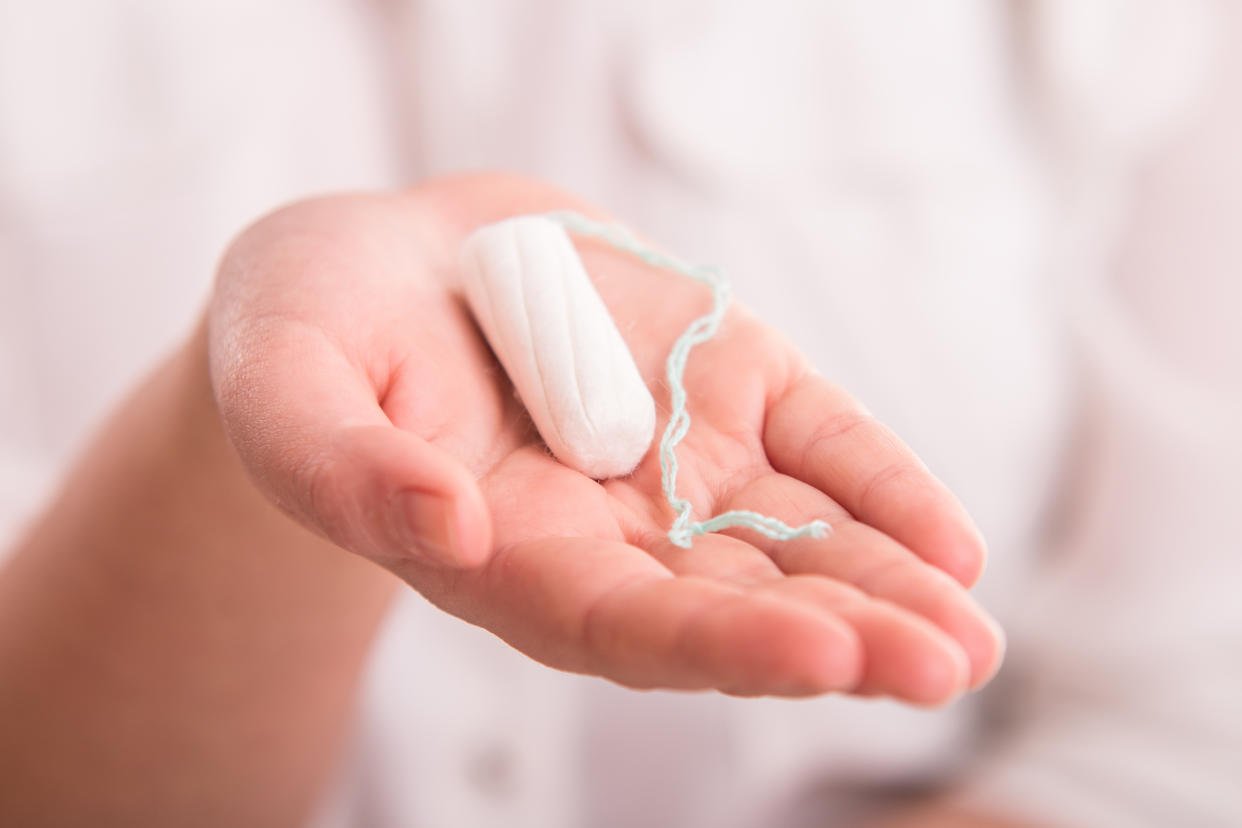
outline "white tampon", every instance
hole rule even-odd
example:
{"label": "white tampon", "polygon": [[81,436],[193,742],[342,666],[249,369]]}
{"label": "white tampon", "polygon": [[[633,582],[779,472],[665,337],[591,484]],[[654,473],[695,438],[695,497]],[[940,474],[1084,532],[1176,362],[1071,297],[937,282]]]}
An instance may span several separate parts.
{"label": "white tampon", "polygon": [[459,270],[465,297],[490,346],[508,374],[543,439],[558,460],[593,478],[602,479],[631,473],[651,445],[656,421],[654,402],[609,311],[595,289],[564,227],[542,216],[524,216],[479,228],[463,242],[459,256]]}

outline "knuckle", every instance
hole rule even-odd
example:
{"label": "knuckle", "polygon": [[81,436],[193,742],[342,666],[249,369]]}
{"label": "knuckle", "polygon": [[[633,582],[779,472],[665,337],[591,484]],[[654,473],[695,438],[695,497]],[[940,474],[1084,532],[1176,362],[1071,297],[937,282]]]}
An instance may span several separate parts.
{"label": "knuckle", "polygon": [[908,573],[909,562],[899,557],[894,556],[884,558],[869,565],[853,579],[855,586],[865,594],[869,596],[883,596],[890,593],[893,579],[903,577]]}
{"label": "knuckle", "polygon": [[831,451],[831,445],[861,430],[871,427],[875,421],[870,415],[862,411],[850,410],[825,418],[813,427],[802,454],[799,476],[803,476],[811,464],[822,462],[824,452]]}
{"label": "knuckle", "polygon": [[922,477],[922,469],[914,462],[903,457],[889,462],[868,476],[857,499],[859,511],[865,513],[868,509],[871,502],[893,488],[918,484]]}

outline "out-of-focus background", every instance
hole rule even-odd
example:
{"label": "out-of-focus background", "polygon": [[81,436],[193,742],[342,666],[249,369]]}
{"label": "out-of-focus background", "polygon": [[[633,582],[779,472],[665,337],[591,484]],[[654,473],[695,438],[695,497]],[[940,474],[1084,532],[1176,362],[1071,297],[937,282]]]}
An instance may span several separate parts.
{"label": "out-of-focus background", "polygon": [[909,441],[970,508],[991,542],[991,564],[978,595],[1011,632],[1008,664],[987,692],[945,711],[916,711],[878,700],[754,701],[629,691],[543,669],[411,596],[400,602],[375,649],[353,746],[322,806],[317,825],[742,826],[855,825],[926,790],[1003,824],[1066,826],[1219,826],[1242,824],[1242,563],[1236,526],[1242,480],[1242,6],[1222,0],[773,0],[541,0],[216,0],[212,2],[0,2],[0,545],[6,547],[108,407],[192,326],[229,236],[273,206],[321,190],[397,187],[439,173],[482,167],[524,171],[594,200],[689,259],[724,265],[740,296]]}

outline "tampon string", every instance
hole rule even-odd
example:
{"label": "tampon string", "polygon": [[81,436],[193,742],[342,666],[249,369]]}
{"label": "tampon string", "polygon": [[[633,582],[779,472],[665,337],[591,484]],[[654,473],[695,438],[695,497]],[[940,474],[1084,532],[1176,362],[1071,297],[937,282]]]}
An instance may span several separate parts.
{"label": "tampon string", "polygon": [[691,423],[684,380],[686,364],[693,348],[716,335],[731,298],[730,284],[722,271],[713,267],[695,266],[645,245],[623,226],[595,221],[573,211],[553,211],[544,216],[561,224],[570,233],[600,240],[617,250],[634,256],[648,265],[689,277],[706,285],[711,289],[712,306],[709,312],[693,321],[675,342],[666,360],[666,378],[670,393],[671,414],[660,441],[659,452],[663,493],[676,516],[668,532],[669,541],[680,547],[690,548],[694,537],[735,527],[749,528],[775,540],[789,540],[806,537],[824,537],[830,530],[829,524],[818,519],[794,528],[776,518],[747,510],[729,510],[697,523],[692,518],[692,504],[677,494],[678,461],[675,449],[687,434]]}

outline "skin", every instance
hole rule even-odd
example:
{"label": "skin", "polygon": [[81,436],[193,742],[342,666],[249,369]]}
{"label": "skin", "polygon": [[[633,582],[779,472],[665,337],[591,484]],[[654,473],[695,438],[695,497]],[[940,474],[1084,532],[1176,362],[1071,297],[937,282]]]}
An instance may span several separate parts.
{"label": "skin", "polygon": [[161,367],[121,407],[69,474],[64,487],[0,573],[0,826],[275,826],[300,824],[326,781],[343,741],[358,672],[395,584],[385,571],[314,536],[273,508],[249,482],[219,423],[206,370],[205,338],[199,335]]}
{"label": "skin", "polygon": [[[713,689],[740,695],[884,694],[919,705],[940,705],[989,680],[1002,658],[1002,633],[966,592],[984,567],[984,543],[961,506],[902,443],[843,391],[817,375],[785,339],[734,305],[717,338],[692,353],[686,377],[693,423],[681,447],[679,489],[700,515],[748,507],[796,524],[821,517],[834,527],[828,538],[775,543],[746,530],[699,538],[689,551],[672,546],[654,451],[627,477],[597,483],[549,457],[452,285],[457,245],[475,227],[510,215],[561,208],[595,211],[537,182],[485,175],[442,180],[399,194],[342,196],[304,202],[266,217],[240,236],[224,260],[203,328],[118,412],[0,576],[0,720],[7,723],[0,772],[18,794],[0,799],[0,824],[70,824],[90,813],[92,824],[296,824],[306,816],[336,757],[364,653],[398,578],[448,612],[482,626],[544,664],[643,688]],[[657,401],[662,425],[668,413],[662,363],[672,341],[709,303],[703,287],[584,242],[579,249]]]}

